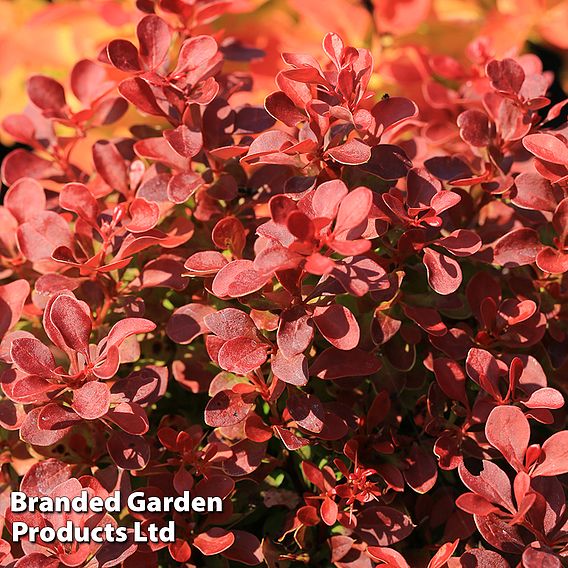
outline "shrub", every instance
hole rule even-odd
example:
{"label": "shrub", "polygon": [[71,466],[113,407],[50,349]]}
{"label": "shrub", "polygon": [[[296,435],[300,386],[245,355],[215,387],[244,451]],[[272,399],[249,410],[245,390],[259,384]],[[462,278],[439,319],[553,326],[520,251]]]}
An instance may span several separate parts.
{"label": "shrub", "polygon": [[[346,45],[336,33],[325,34],[322,54],[283,53],[285,68],[276,74],[277,89],[255,106],[252,77],[230,63],[259,57],[255,50],[202,33],[200,26],[225,12],[224,2],[143,2],[136,42],[112,39],[95,59],[78,61],[66,82],[35,74],[26,82],[30,104],[24,113],[4,118],[3,129],[21,144],[2,163],[2,181],[9,187],[0,210],[0,334],[4,483],[1,510],[5,523],[1,565],[18,567],[215,566],[458,567],[563,566],[568,542],[564,474],[568,473],[568,449],[562,377],[568,365],[565,303],[568,266],[568,134],[561,118],[565,101],[552,106],[546,95],[552,79],[534,55],[497,58],[483,37],[469,45],[467,62],[431,56],[421,101],[371,89],[375,65],[371,50]],[[221,496],[223,513],[200,514],[123,512],[115,518],[77,518],[84,524],[176,521],[177,540],[171,544],[10,544],[11,525],[19,516],[8,509],[8,493],[19,488],[33,495],[78,495],[82,489],[104,498],[117,489],[163,495]],[[64,520],[38,514],[25,519],[39,526]]]}

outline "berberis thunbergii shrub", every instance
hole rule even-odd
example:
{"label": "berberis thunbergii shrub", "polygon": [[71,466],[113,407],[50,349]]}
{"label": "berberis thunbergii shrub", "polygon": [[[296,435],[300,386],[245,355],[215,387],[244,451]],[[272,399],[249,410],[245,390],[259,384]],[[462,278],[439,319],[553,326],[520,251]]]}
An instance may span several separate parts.
{"label": "berberis thunbergii shrub", "polygon": [[[546,94],[552,79],[533,54],[497,59],[483,37],[470,45],[466,66],[448,57],[432,61],[421,102],[374,90],[372,51],[345,45],[335,32],[323,37],[323,53],[283,53],[285,64],[263,106],[242,103],[254,99],[254,83],[242,68],[258,52],[194,30],[224,11],[224,2],[146,2],[137,29],[138,43],[115,38],[92,60],[79,60],[69,78],[29,77],[27,111],[4,119],[3,129],[21,144],[2,163],[2,180],[8,187],[0,213],[0,335],[3,487],[0,512],[5,520],[0,565],[19,568],[261,565],[271,567],[554,568],[568,565],[568,536],[564,476],[568,471],[568,441],[562,390],[567,364],[568,178],[568,128],[559,121],[565,101],[551,106]],[[223,513],[160,513],[74,514],[73,522],[91,526],[176,522],[175,544],[10,542],[13,522],[56,526],[68,520],[65,514],[14,513],[8,507],[11,489],[38,496],[79,495],[84,488],[97,497],[140,490],[147,496],[221,496]]]}

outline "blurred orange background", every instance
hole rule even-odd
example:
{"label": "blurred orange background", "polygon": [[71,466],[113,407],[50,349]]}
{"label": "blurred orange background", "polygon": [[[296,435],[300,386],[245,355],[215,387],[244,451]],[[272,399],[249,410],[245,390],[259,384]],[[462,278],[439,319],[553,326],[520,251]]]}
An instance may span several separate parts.
{"label": "blurred orange background", "polygon": [[[484,36],[488,38],[497,57],[530,50],[545,58],[545,67],[556,71],[560,86],[567,87],[566,64],[568,57],[568,0],[234,0],[225,14],[202,30],[219,38],[234,37],[247,45],[264,50],[267,56],[249,65],[255,81],[254,93],[259,103],[274,87],[274,76],[282,64],[280,53],[284,51],[307,52],[320,56],[321,37],[330,30],[341,34],[349,45],[369,47],[374,54],[377,74],[372,85],[377,91],[389,91],[391,77],[396,76],[398,84],[410,88],[421,80],[421,67],[428,56],[435,54],[450,55],[460,60],[464,58],[467,45],[474,37]],[[109,40],[116,37],[133,38],[136,23],[142,14],[133,0],[0,0],[0,120],[8,114],[21,112],[26,104],[25,83],[28,76],[37,72],[53,76],[65,84],[73,64],[81,58],[94,59]],[[188,3],[204,0],[184,0]]]}

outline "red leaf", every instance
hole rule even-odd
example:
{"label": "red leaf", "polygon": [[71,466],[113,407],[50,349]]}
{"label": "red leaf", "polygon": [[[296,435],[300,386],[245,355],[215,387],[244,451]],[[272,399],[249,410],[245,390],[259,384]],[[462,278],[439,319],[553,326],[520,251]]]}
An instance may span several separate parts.
{"label": "red leaf", "polygon": [[228,216],[218,221],[212,231],[211,237],[215,245],[222,250],[229,249],[236,257],[240,257],[245,246],[246,240],[246,236],[244,227],[240,221],[234,216]]}
{"label": "red leaf", "polygon": [[170,201],[177,204],[185,203],[199,188],[203,183],[203,179],[199,175],[192,172],[184,172],[171,176],[168,182],[167,189],[167,196]]}
{"label": "red leaf", "polygon": [[61,111],[66,107],[65,91],[61,84],[49,77],[38,75],[34,75],[28,79],[27,89],[28,95],[31,101],[40,109],[46,111],[51,111],[60,116]]}
{"label": "red leaf", "polygon": [[367,551],[372,558],[381,562],[380,566],[385,566],[385,568],[410,568],[404,557],[400,553],[393,549],[375,546],[368,546]]}
{"label": "red leaf", "polygon": [[513,59],[508,58],[501,61],[495,60],[490,61],[486,67],[486,71],[493,87],[498,90],[510,93],[519,93],[525,79],[525,74],[522,67]]}
{"label": "red leaf", "polygon": [[55,329],[58,337],[51,339],[62,348],[67,347],[77,352],[86,353],[88,350],[89,341],[92,328],[92,322],[90,316],[86,313],[84,308],[75,297],[64,294],[60,294],[53,301],[49,307],[49,311],[46,309],[45,317],[48,317],[51,324]]}
{"label": "red leaf", "polygon": [[438,550],[434,556],[430,561],[427,568],[443,568],[448,560],[452,557],[459,544],[459,539],[454,540],[456,541],[451,542],[447,542],[442,545]]}
{"label": "red leaf", "polygon": [[367,163],[371,157],[371,148],[363,142],[357,139],[351,139],[343,144],[327,150],[326,155],[331,157],[336,161],[342,164],[349,165],[357,165]]}
{"label": "red leaf", "polygon": [[140,58],[148,69],[154,69],[160,65],[165,59],[169,49],[171,40],[171,35],[169,27],[162,19],[153,14],[143,17],[138,24],[136,31],[140,47],[139,52]]}
{"label": "red leaf", "polygon": [[125,195],[128,191],[128,176],[126,163],[115,145],[111,142],[102,140],[95,143],[92,150],[94,163],[98,173],[110,187],[119,191]]}
{"label": "red leaf", "polygon": [[26,222],[44,211],[46,206],[46,197],[43,188],[39,182],[32,178],[20,178],[7,191],[4,198],[4,205],[17,220],[21,224]]}
{"label": "red leaf", "polygon": [[367,188],[363,187],[359,187],[348,193],[342,200],[340,204],[334,229],[334,236],[337,238],[346,238],[349,231],[359,226],[367,220],[373,201],[373,193]]}
{"label": "red leaf", "polygon": [[370,375],[378,371],[381,366],[379,359],[373,354],[358,348],[348,351],[340,350],[333,347],[327,349],[320,354],[310,368],[310,373],[317,376],[322,379],[326,379],[330,380],[335,379]]}
{"label": "red leaf", "polygon": [[468,513],[476,515],[485,516],[491,513],[498,512],[499,508],[492,504],[484,498],[473,493],[466,493],[459,496],[456,500],[456,506]]}
{"label": "red leaf", "polygon": [[253,339],[257,337],[257,330],[253,321],[249,315],[241,310],[233,308],[226,308],[219,311],[213,311],[205,315],[204,320],[205,326],[213,333],[225,341],[239,337],[247,337]]}
{"label": "red leaf", "polygon": [[488,145],[490,140],[489,121],[487,114],[485,112],[475,109],[471,109],[463,112],[458,116],[457,124],[460,129],[460,137],[466,142],[476,147],[483,147]]}
{"label": "red leaf", "polygon": [[246,337],[237,337],[226,341],[219,351],[218,358],[219,366],[225,370],[238,374],[244,375],[260,367],[266,361],[267,355],[267,345],[256,340]]}
{"label": "red leaf", "polygon": [[140,70],[140,64],[138,56],[138,50],[130,41],[122,39],[115,39],[108,43],[106,51],[109,60],[113,66],[123,71],[130,72]]}
{"label": "red leaf", "polygon": [[218,554],[228,549],[235,541],[235,537],[233,533],[219,527],[213,527],[207,531],[199,534],[194,538],[193,543],[196,548],[206,556],[210,556]]}
{"label": "red leaf", "polygon": [[201,252],[198,252],[189,257],[183,266],[192,274],[204,276],[215,274],[228,263],[227,259],[220,253],[215,251],[205,251]]}
{"label": "red leaf", "polygon": [[36,179],[47,179],[62,172],[54,164],[54,163],[38,156],[24,149],[16,149],[9,153],[2,162],[1,170],[2,174],[2,179],[6,185],[10,185],[14,183],[19,179],[25,177]]}
{"label": "red leaf", "polygon": [[209,330],[205,322],[207,317],[215,313],[214,308],[207,305],[192,303],[176,309],[172,314],[166,326],[166,333],[174,342],[184,345],[192,342],[196,338]]}
{"label": "red leaf", "polygon": [[530,435],[530,427],[527,419],[518,407],[508,406],[501,406],[493,409],[487,420],[485,427],[485,432],[487,439],[505,458],[517,471],[522,471],[524,466],[524,456],[529,443]]}
{"label": "red leaf", "polygon": [[175,542],[168,545],[168,550],[173,559],[177,562],[184,563],[188,561],[191,557],[192,550],[190,545],[187,541],[177,538],[176,538]]}
{"label": "red leaf", "polygon": [[267,283],[270,277],[262,274],[255,270],[252,260],[236,260],[224,266],[217,274],[212,285],[212,290],[215,295],[220,298],[232,297],[234,298],[247,295],[257,291]]}
{"label": "red leaf", "polygon": [[129,470],[136,470],[143,469],[147,464],[150,458],[150,447],[144,438],[140,436],[133,435],[118,431],[113,431],[107,443],[107,449],[112,459],[117,466]]}
{"label": "red leaf", "polygon": [[129,214],[132,219],[123,225],[132,233],[142,233],[150,230],[155,227],[158,222],[160,213],[159,207],[156,202],[148,201],[140,197],[136,197],[131,203],[129,207]]}
{"label": "red leaf", "polygon": [[26,280],[20,279],[0,286],[0,340],[4,334],[14,326],[20,318],[26,300],[30,292],[30,286]]}
{"label": "red leaf", "polygon": [[96,222],[99,211],[96,199],[85,185],[78,183],[69,183],[62,188],[59,197],[59,202],[61,207],[70,211],[74,212],[81,218],[92,224]]}
{"label": "red leaf", "polygon": [[388,97],[375,104],[371,111],[374,122],[372,130],[374,135],[378,136],[407,120],[414,117],[418,114],[418,108],[414,102],[409,99],[402,97]]}
{"label": "red leaf", "polygon": [[223,556],[227,558],[244,564],[253,566],[262,563],[264,558],[263,554],[261,544],[257,537],[247,532],[239,530],[232,530],[235,537],[235,542],[230,548],[223,552]]}
{"label": "red leaf", "polygon": [[432,489],[436,482],[438,473],[437,466],[432,453],[414,444],[406,460],[406,468],[403,472],[405,480],[416,492],[422,494],[426,493]]}
{"label": "red leaf", "polygon": [[309,444],[308,440],[295,435],[289,430],[280,426],[276,425],[272,427],[278,436],[282,441],[287,449],[291,451],[295,451]]}
{"label": "red leaf", "polygon": [[538,253],[536,257],[536,265],[542,270],[554,274],[561,274],[568,271],[568,254],[566,254],[550,247],[543,247]]}
{"label": "red leaf", "polygon": [[108,386],[100,382],[92,381],[82,386],[81,388],[74,390],[73,395],[72,407],[78,415],[87,420],[94,420],[105,415],[109,409],[110,403],[110,390]]}
{"label": "red leaf", "polygon": [[287,402],[287,408],[295,422],[301,427],[311,432],[318,433],[323,429],[325,416],[325,412],[323,406],[318,398],[314,395],[305,395],[299,391],[294,396],[290,396]]}
{"label": "red leaf", "polygon": [[337,521],[338,509],[338,504],[329,497],[325,497],[321,505],[320,513],[323,521],[329,526],[333,526]]}
{"label": "red leaf", "polygon": [[507,267],[523,266],[534,262],[537,255],[543,247],[540,242],[538,235],[534,229],[526,228],[521,228],[510,232],[497,240],[493,245],[494,256],[493,262],[502,266]]}
{"label": "red leaf", "polygon": [[202,148],[203,140],[201,133],[202,132],[190,130],[186,125],[179,125],[176,129],[170,130],[166,130],[162,133],[171,147],[181,156],[185,158],[191,158],[197,155]]}
{"label": "red leaf", "polygon": [[267,97],[264,104],[267,111],[276,119],[291,127],[295,126],[298,122],[305,121],[307,118],[305,114],[300,111],[289,97],[283,91],[276,91]]}
{"label": "red leaf", "polygon": [[458,229],[446,237],[440,239],[435,243],[445,248],[458,257],[467,256],[474,254],[481,248],[482,242],[480,237],[472,231],[463,229]]}
{"label": "red leaf", "polygon": [[534,476],[550,476],[561,475],[568,472],[568,431],[564,430],[553,434],[542,444],[542,451],[544,458],[536,467],[531,474]]}
{"label": "red leaf", "polygon": [[308,365],[306,356],[300,353],[287,357],[280,349],[271,360],[271,367],[275,377],[284,382],[290,384],[297,386],[303,386],[307,384],[308,380]]}
{"label": "red leaf", "polygon": [[407,537],[413,531],[413,525],[409,517],[394,508],[386,506],[372,506],[364,509],[358,516],[355,532],[359,534],[369,546],[389,546]]}
{"label": "red leaf", "polygon": [[456,400],[462,403],[465,407],[469,406],[465,388],[466,377],[460,365],[455,360],[444,358],[437,358],[433,360],[433,368],[438,384],[446,396],[452,400]]}
{"label": "red leaf", "polygon": [[39,428],[38,423],[39,415],[42,409],[40,408],[33,408],[27,415],[20,429],[20,436],[22,440],[30,444],[42,447],[50,446],[60,441],[69,431],[69,429],[51,430],[43,430]]}
{"label": "red leaf", "polygon": [[225,427],[240,423],[247,417],[254,407],[254,402],[255,398],[254,394],[247,394],[243,395],[229,390],[224,390],[217,393],[208,403],[205,409],[205,421],[209,426],[216,427]]}
{"label": "red leaf", "polygon": [[138,334],[148,333],[152,331],[156,328],[156,324],[148,319],[140,318],[126,318],[116,323],[111,329],[106,339],[103,350],[105,350],[112,346],[118,347],[129,337]]}
{"label": "red leaf", "polygon": [[143,79],[139,77],[131,77],[121,82],[118,89],[121,95],[127,100],[137,107],[141,111],[150,115],[157,116],[164,116],[164,112],[158,104],[150,85]]}
{"label": "red leaf", "polygon": [[525,136],[522,141],[525,148],[539,159],[556,164],[560,164],[565,165],[568,161],[568,148],[564,142],[552,134],[539,133]]}
{"label": "red leaf", "polygon": [[143,408],[138,404],[127,402],[122,402],[108,411],[105,418],[118,425],[121,429],[130,434],[137,435],[142,435],[148,433],[149,425],[147,415]]}
{"label": "red leaf", "polygon": [[459,466],[459,475],[466,487],[490,503],[495,503],[508,510],[514,510],[511,491],[511,483],[506,473],[491,461],[483,460],[481,469],[478,476],[472,475],[462,462]]}
{"label": "red leaf", "polygon": [[426,248],[424,251],[423,261],[427,271],[429,284],[438,294],[445,295],[453,294],[459,287],[462,280],[462,274],[460,266],[455,260],[443,255],[431,248]]}
{"label": "red leaf", "polygon": [[441,318],[439,313],[435,309],[422,307],[417,307],[407,305],[403,307],[405,314],[423,329],[433,336],[441,336],[447,334],[447,328]]}
{"label": "red leaf", "polygon": [[564,406],[564,399],[561,393],[557,389],[547,387],[538,389],[532,393],[527,400],[523,401],[523,404],[528,408],[540,408],[557,409]]}
{"label": "red leaf", "polygon": [[59,215],[51,211],[45,211],[35,216],[29,221],[19,226],[17,233],[17,237],[18,245],[23,255],[29,260],[33,262],[44,259],[50,258],[54,250],[60,246],[65,246],[71,249],[73,246],[73,242],[67,222]]}
{"label": "red leaf", "polygon": [[360,332],[358,323],[353,314],[346,307],[339,304],[332,304],[332,306],[317,308],[314,313],[313,320],[319,330],[326,339],[335,347],[342,350],[347,351],[357,347],[360,339]]}
{"label": "red leaf", "polygon": [[51,493],[52,489],[71,478],[72,474],[70,466],[54,458],[50,458],[43,461],[33,464],[23,477],[20,486],[20,490],[31,496],[36,496],[47,495]]}
{"label": "red leaf", "polygon": [[174,71],[175,75],[186,73],[191,70],[195,70],[204,65],[214,58],[218,50],[217,42],[210,36],[201,35],[189,38],[183,44],[179,52],[177,65]]}
{"label": "red leaf", "polygon": [[19,369],[31,375],[49,376],[56,366],[55,359],[49,348],[36,339],[29,337],[22,337],[14,340],[11,345],[10,353],[10,357]]}
{"label": "red leaf", "polygon": [[557,201],[553,187],[551,183],[540,175],[529,172],[524,172],[515,177],[515,185],[517,192],[511,201],[519,207],[526,209],[538,211],[548,211],[552,212],[556,209]]}
{"label": "red leaf", "polygon": [[314,328],[311,318],[302,306],[294,306],[283,311],[280,315],[280,322],[278,326],[278,331],[276,335],[276,340],[279,348],[286,357],[292,357],[306,350],[314,337]]}

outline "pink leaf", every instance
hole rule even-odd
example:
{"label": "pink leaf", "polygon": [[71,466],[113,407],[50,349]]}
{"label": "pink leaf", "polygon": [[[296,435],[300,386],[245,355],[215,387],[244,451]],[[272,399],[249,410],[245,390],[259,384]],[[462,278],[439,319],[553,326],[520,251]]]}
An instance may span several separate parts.
{"label": "pink leaf", "polygon": [[538,389],[531,394],[528,400],[522,402],[528,408],[540,408],[557,409],[564,406],[564,398],[558,390],[548,387]]}

